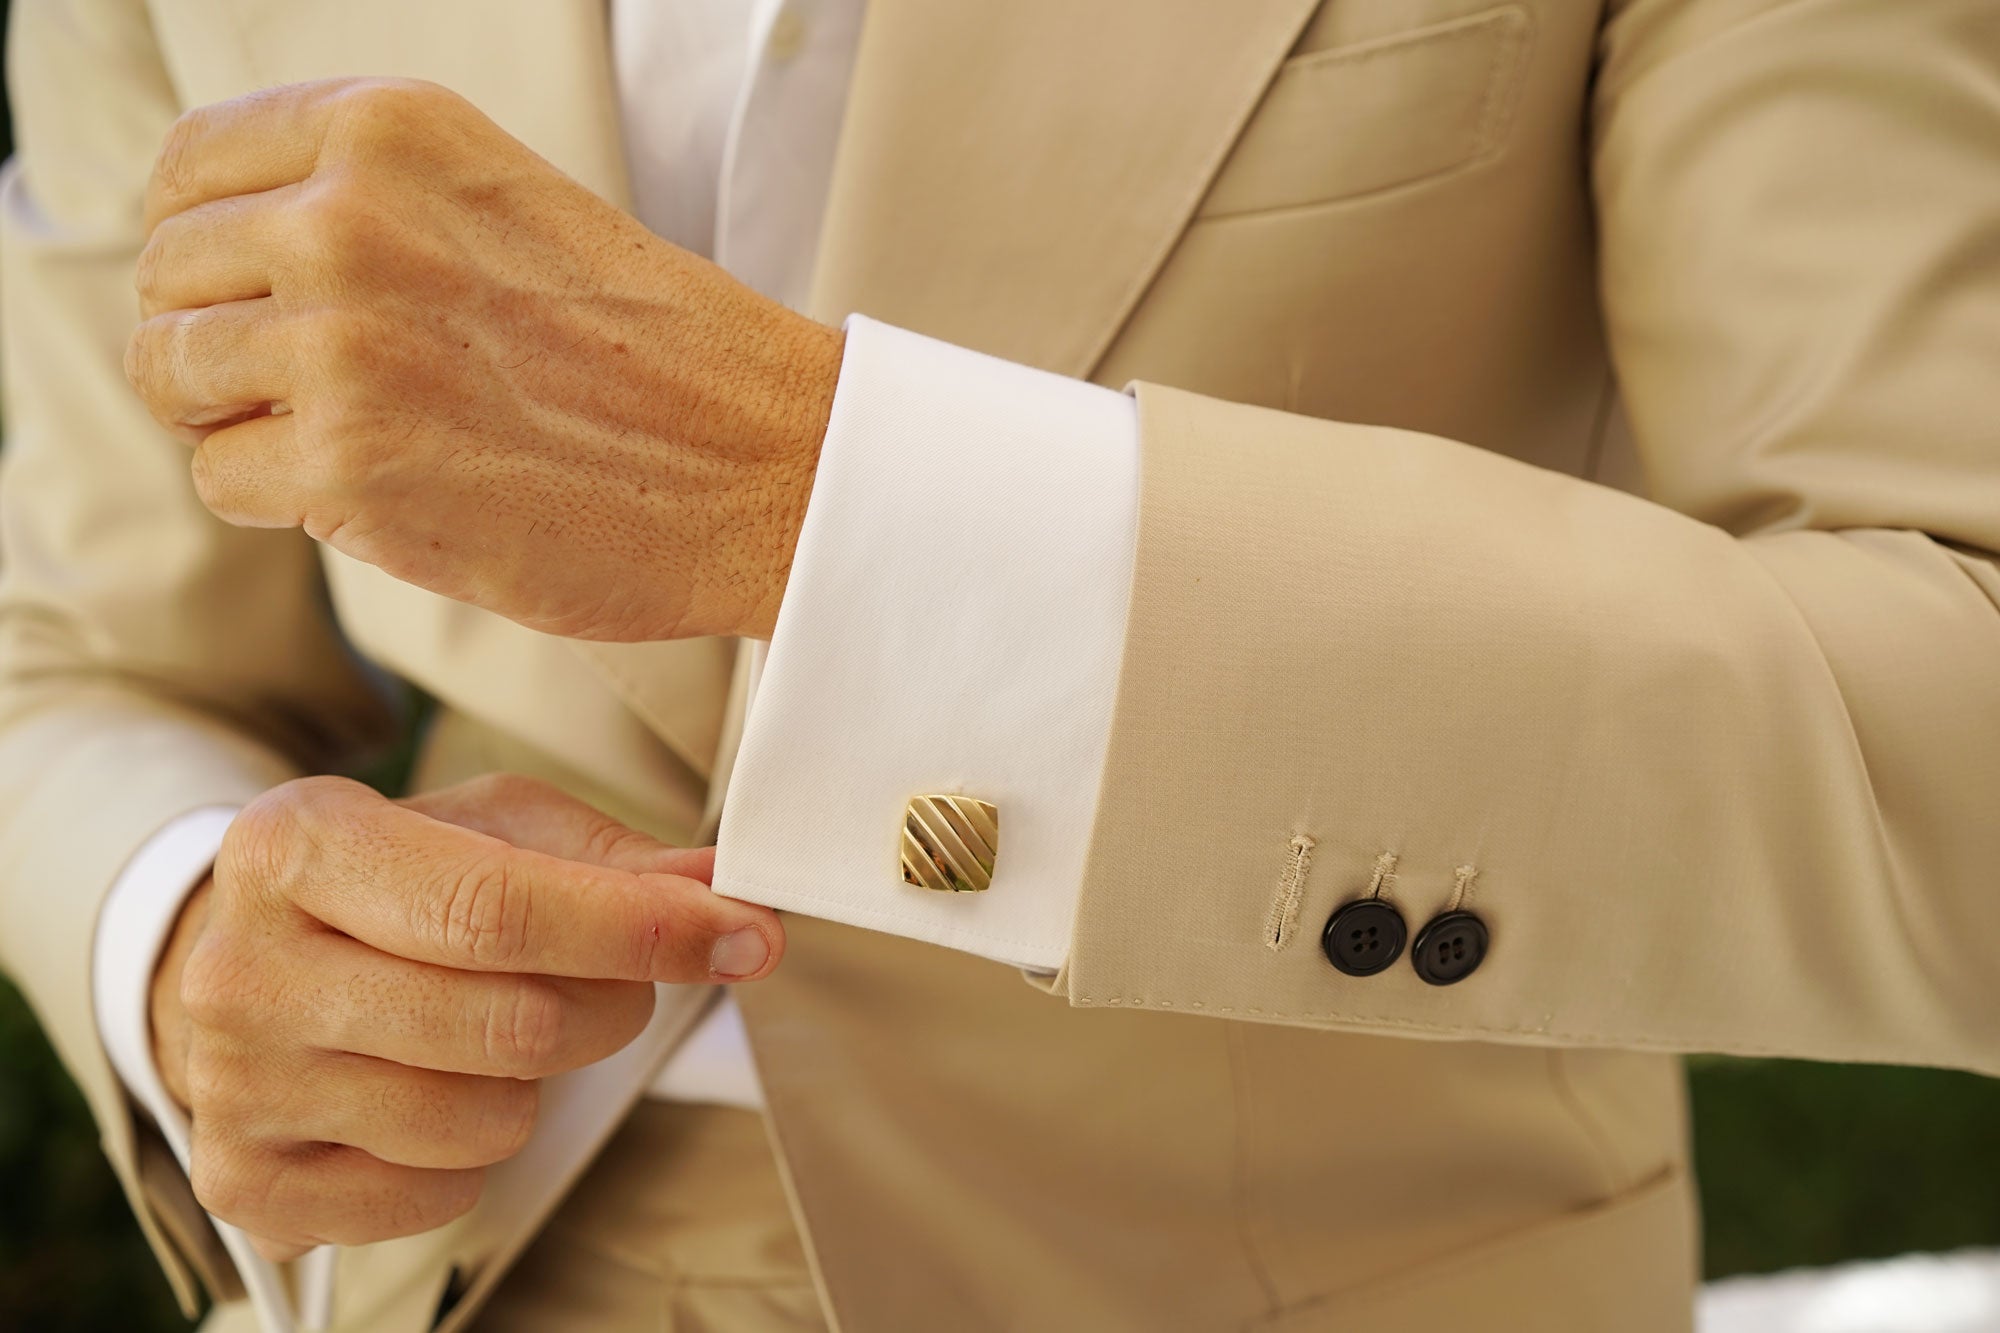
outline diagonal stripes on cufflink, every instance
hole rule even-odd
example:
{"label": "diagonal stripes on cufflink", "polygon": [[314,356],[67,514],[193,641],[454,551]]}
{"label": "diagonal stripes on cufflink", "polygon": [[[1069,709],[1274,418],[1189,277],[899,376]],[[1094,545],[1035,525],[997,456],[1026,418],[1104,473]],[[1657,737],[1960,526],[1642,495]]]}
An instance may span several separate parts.
{"label": "diagonal stripes on cufflink", "polygon": [[904,882],[928,890],[962,892],[986,890],[990,885],[998,848],[998,812],[993,804],[961,795],[935,795],[914,796],[906,806],[901,851]]}

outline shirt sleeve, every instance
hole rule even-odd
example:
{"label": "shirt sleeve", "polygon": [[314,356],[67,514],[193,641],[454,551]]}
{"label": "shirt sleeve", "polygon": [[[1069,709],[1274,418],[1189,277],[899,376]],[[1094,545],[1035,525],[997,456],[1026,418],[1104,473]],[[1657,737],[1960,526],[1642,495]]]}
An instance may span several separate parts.
{"label": "shirt sleeve", "polygon": [[[1106,750],[1130,591],[1140,486],[1136,406],[1126,394],[989,357],[857,316],[850,318],[841,376],[787,591],[749,711],[724,806],[714,886],[728,896],[953,947],[1030,970],[1055,972],[1066,958]],[[913,795],[966,794],[996,806],[1000,840],[991,887],[976,893],[938,893],[904,883],[899,863],[905,805]]]}
{"label": "shirt sleeve", "polygon": [[[99,1034],[113,1068],[135,1102],[153,1119],[183,1171],[189,1170],[191,1137],[188,1119],[167,1091],[153,1058],[149,1009],[151,976],[187,898],[209,873],[236,810],[230,807],[204,807],[178,817],[149,839],[125,866],[104,900],[95,934],[92,983]],[[243,1232],[227,1223],[211,1218],[267,1333],[323,1328],[330,1308],[332,1249],[323,1247],[295,1260],[304,1315],[296,1319],[280,1268],[257,1255]]]}

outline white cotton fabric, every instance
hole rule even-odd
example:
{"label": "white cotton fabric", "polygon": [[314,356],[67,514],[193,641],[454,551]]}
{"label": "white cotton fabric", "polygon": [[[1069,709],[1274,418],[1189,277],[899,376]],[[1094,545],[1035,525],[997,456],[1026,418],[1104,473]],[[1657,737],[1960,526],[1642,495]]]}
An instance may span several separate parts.
{"label": "white cotton fabric", "polygon": [[[749,715],[723,812],[714,887],[734,897],[953,947],[1028,969],[1054,972],[1066,957],[1108,737],[1123,641],[1137,523],[1138,433],[1135,402],[1117,392],[989,357],[854,316],[826,443],[777,627]],[[913,794],[966,793],[997,806],[1001,841],[992,887],[982,893],[942,894],[904,884],[899,870],[903,807]]]}

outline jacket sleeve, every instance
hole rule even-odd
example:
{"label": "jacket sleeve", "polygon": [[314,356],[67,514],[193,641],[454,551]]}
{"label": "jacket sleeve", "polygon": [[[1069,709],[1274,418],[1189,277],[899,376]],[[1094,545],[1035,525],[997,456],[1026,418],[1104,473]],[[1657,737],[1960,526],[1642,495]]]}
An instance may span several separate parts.
{"label": "jacket sleeve", "polygon": [[0,177],[0,335],[7,429],[0,470],[0,965],[21,985],[97,1118],[108,1155],[185,1304],[191,1264],[227,1289],[207,1225],[165,1149],[137,1123],[99,1045],[90,997],[90,951],[98,906],[125,860],[160,827],[194,807],[236,803],[385,731],[389,713],[331,626],[312,548],[302,533],[229,529],[200,508],[188,481],[186,449],[154,425],[122,376],[123,347],[138,316],[131,275],[141,243],[141,197],[154,152],[180,109],[140,0],[16,0],[7,61],[18,152]]}
{"label": "jacket sleeve", "polygon": [[[1987,0],[1633,0],[1606,19],[1590,141],[1608,328],[1650,500],[1417,434],[1314,420],[1141,386],[1143,500],[1126,658],[1073,948],[1054,988],[1079,1005],[1120,1005],[1420,1037],[1930,1063],[2000,1073],[2000,571],[2000,11]],[[1318,946],[1330,912],[1380,889],[1417,930],[1456,901],[1489,927],[1484,965],[1454,986],[1427,986],[1407,961],[1365,979],[1336,972]]]}

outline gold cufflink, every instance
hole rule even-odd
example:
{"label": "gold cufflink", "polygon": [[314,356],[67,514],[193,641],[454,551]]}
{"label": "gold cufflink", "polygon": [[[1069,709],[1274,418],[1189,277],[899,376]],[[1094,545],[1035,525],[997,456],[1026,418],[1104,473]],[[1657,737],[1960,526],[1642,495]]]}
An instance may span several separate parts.
{"label": "gold cufflink", "polygon": [[926,889],[957,892],[986,890],[990,885],[998,848],[998,812],[993,804],[961,795],[925,795],[912,798],[906,807],[902,840],[901,860],[904,882]]}

